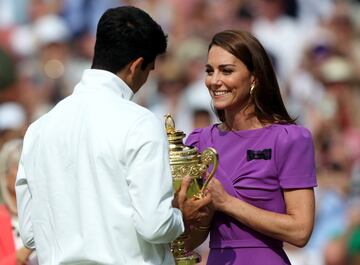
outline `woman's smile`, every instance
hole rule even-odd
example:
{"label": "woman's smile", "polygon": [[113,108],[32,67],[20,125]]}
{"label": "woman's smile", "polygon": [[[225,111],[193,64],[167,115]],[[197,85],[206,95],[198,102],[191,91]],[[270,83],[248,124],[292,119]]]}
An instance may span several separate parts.
{"label": "woman's smile", "polygon": [[209,90],[209,92],[213,99],[214,108],[218,109],[241,108],[248,102],[250,86],[254,78],[243,62],[233,55],[224,49],[218,46],[212,46],[208,55],[208,61],[206,67],[206,71],[207,75],[205,83]]}

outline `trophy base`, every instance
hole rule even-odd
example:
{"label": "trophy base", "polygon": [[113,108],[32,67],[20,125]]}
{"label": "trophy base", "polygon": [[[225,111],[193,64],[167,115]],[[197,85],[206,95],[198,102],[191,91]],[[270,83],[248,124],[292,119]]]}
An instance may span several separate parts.
{"label": "trophy base", "polygon": [[201,257],[198,253],[194,252],[189,252],[185,255],[180,257],[175,257],[175,259],[176,265],[191,265],[199,263],[201,261]]}

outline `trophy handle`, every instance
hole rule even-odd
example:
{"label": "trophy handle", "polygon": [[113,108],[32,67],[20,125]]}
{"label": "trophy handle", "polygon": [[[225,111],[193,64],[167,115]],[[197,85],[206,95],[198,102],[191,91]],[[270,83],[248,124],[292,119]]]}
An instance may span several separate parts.
{"label": "trophy handle", "polygon": [[201,157],[202,162],[206,165],[214,164],[213,165],[213,167],[211,171],[197,196],[199,198],[204,197],[205,193],[204,193],[209,183],[213,177],[217,169],[218,165],[218,155],[215,149],[210,147],[209,147],[202,152]]}

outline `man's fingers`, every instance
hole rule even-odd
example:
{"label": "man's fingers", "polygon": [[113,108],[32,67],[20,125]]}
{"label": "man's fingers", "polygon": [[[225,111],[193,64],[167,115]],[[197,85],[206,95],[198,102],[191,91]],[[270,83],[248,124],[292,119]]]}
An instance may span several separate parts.
{"label": "man's fingers", "polygon": [[202,208],[207,205],[211,202],[211,196],[212,195],[208,194],[207,195],[201,198],[202,199],[198,199],[192,198],[191,200],[193,205],[193,209],[196,210],[200,210],[198,209]]}
{"label": "man's fingers", "polygon": [[182,181],[180,191],[178,193],[178,197],[181,202],[185,201],[187,196],[186,197],[187,191],[188,189],[191,181],[192,181],[191,177],[187,176],[185,176]]}
{"label": "man's fingers", "polygon": [[208,216],[208,213],[202,212],[198,212],[197,217],[197,219],[202,220],[200,219],[204,218]]}
{"label": "man's fingers", "polygon": [[206,194],[204,197],[199,200],[198,199],[199,204],[199,208],[204,207],[202,206],[208,205],[211,201],[211,196],[210,194]]}

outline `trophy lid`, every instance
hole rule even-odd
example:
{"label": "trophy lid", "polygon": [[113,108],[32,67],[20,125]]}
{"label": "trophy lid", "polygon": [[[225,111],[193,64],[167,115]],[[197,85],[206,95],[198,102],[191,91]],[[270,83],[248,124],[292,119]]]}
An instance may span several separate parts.
{"label": "trophy lid", "polygon": [[174,119],[173,119],[171,114],[167,114],[165,117],[165,125],[167,136],[169,142],[170,154],[170,163],[177,161],[181,161],[184,163],[192,161],[193,162],[199,160],[199,154],[196,147],[193,147],[184,145],[183,140],[186,135],[182,130],[176,130],[175,125]]}

